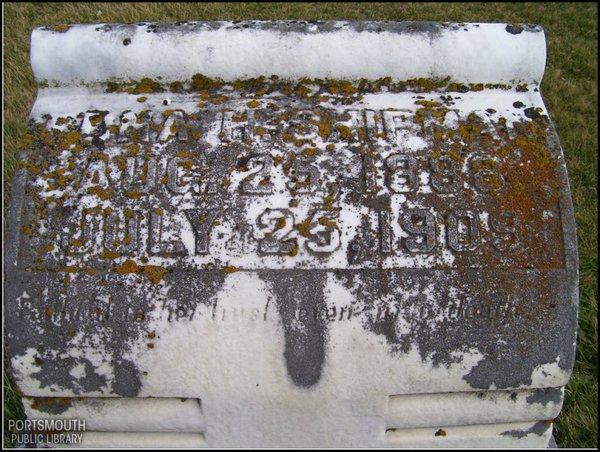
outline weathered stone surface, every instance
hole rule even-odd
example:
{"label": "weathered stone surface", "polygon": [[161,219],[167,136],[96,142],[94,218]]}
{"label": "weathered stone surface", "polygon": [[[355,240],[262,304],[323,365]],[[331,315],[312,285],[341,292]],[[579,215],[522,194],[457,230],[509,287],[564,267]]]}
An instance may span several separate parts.
{"label": "weathered stone surface", "polygon": [[[75,416],[94,412],[174,409],[169,399],[202,399],[198,428],[177,429],[177,421],[162,421],[165,442],[180,430],[182,444],[218,446],[546,446],[551,434],[551,419],[558,415],[574,359],[577,312],[577,260],[573,214],[564,160],[558,139],[538,91],[545,63],[545,39],[540,27],[491,24],[290,22],[87,25],[33,31],[32,64],[40,89],[11,196],[5,299],[8,348],[13,376],[26,399],[29,416]],[[113,438],[136,444],[129,432],[153,431],[154,417]],[[97,416],[95,432],[119,430]],[[107,439],[100,433],[86,437],[89,444]],[[161,403],[133,398],[166,397]]]}

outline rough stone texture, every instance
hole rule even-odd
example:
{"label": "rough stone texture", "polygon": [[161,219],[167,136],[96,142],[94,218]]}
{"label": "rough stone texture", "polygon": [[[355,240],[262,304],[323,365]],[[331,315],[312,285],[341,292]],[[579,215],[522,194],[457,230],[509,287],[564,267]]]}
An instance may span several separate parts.
{"label": "rough stone texture", "polygon": [[[193,432],[210,446],[520,446],[548,444],[552,428],[546,421],[558,415],[574,359],[577,312],[577,259],[572,205],[561,147],[538,90],[546,53],[540,27],[491,24],[293,22],[265,22],[102,25],[36,30],[32,42],[32,64],[41,85],[11,195],[5,298],[7,341],[13,376],[22,393],[34,400],[26,407],[30,415],[60,416],[128,409],[144,397],[202,399],[203,420]],[[155,72],[130,65],[124,51],[132,57],[166,58]],[[290,49],[297,61],[271,63],[268,44]],[[388,49],[395,65],[372,67],[368,59]],[[77,61],[89,41],[90,65]],[[95,403],[81,407],[74,397],[94,397]],[[165,434],[176,429],[175,421],[164,420]],[[422,74],[398,62],[414,60]],[[251,47],[232,48],[227,38]],[[236,57],[237,67],[218,63]],[[99,422],[98,432],[114,428]],[[142,422],[129,431],[146,431]],[[161,409],[149,399],[148,410]],[[136,435],[122,440],[135,445]]]}

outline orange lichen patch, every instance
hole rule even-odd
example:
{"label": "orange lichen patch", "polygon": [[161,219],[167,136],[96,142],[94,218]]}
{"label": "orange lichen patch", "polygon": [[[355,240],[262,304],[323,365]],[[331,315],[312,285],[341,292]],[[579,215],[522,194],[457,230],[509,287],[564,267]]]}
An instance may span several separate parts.
{"label": "orange lichen patch", "polygon": [[352,137],[352,133],[350,127],[343,125],[336,125],[336,130],[340,133],[340,137],[344,140],[349,141]]}
{"label": "orange lichen patch", "polygon": [[310,89],[302,84],[299,84],[296,88],[295,90],[295,94],[301,97],[307,97],[310,93]]}
{"label": "orange lichen patch", "polygon": [[320,219],[319,217],[319,224],[329,227],[331,227],[333,228],[337,226],[337,223],[325,217],[321,217]]}
{"label": "orange lichen patch", "polygon": [[346,94],[353,94],[355,93],[359,90],[348,81],[344,81],[340,82],[339,87],[342,92]]}
{"label": "orange lichen patch", "polygon": [[122,171],[125,170],[127,163],[126,157],[123,155],[119,155],[112,158],[113,161],[116,165],[118,169]]}
{"label": "orange lichen patch", "polygon": [[74,178],[74,176],[68,175],[67,176],[60,174],[57,178],[57,186],[62,189],[65,189],[67,186],[69,181],[72,181]]}
{"label": "orange lichen patch", "polygon": [[338,94],[340,91],[339,84],[334,81],[328,81],[327,85],[325,87],[330,93],[334,94]]}
{"label": "orange lichen patch", "polygon": [[440,102],[434,101],[421,100],[417,100],[416,102],[415,100],[415,104],[424,106],[425,107],[430,108],[441,107],[442,105]]}
{"label": "orange lichen patch", "polygon": [[451,150],[446,153],[446,155],[447,155],[452,159],[458,162],[462,162],[462,160],[461,156],[459,152],[455,150]]}
{"label": "orange lichen patch", "polygon": [[131,94],[143,94],[159,92],[163,92],[164,90],[161,84],[149,78],[144,78],[135,85],[131,91]]}
{"label": "orange lichen patch", "polygon": [[255,100],[248,101],[246,105],[250,108],[256,108],[260,106],[261,105],[259,101]]}
{"label": "orange lichen patch", "polygon": [[92,275],[96,273],[97,272],[93,269],[88,267],[86,267],[66,266],[59,270],[62,272],[73,273],[86,273]]}
{"label": "orange lichen patch", "polygon": [[147,334],[148,339],[154,339],[156,336],[155,332],[151,332]]}
{"label": "orange lichen patch", "polygon": [[242,122],[247,120],[247,112],[243,112],[242,114],[238,115],[232,115],[232,121],[235,122]]}
{"label": "orange lichen patch", "polygon": [[147,343],[147,347],[150,349],[153,349],[154,348],[154,344],[152,343]]}
{"label": "orange lichen patch", "polygon": [[227,96],[215,96],[210,98],[211,103],[218,105],[229,99]]}
{"label": "orange lichen patch", "polygon": [[228,266],[224,268],[224,272],[229,273],[233,273],[238,271],[238,268],[234,266]]}
{"label": "orange lichen patch", "polygon": [[126,261],[121,265],[115,268],[115,272],[123,274],[130,273],[139,273],[141,270],[139,266],[138,266],[133,260],[129,259]]}
{"label": "orange lichen patch", "polygon": [[367,137],[367,132],[365,127],[358,127],[356,130],[357,133],[361,141],[365,141]]}
{"label": "orange lichen patch", "polygon": [[165,267],[150,265],[146,265],[144,268],[144,272],[149,281],[153,284],[158,284],[163,278],[168,269],[164,268]]}
{"label": "orange lichen patch", "polygon": [[70,242],[71,245],[75,247],[82,247],[85,243],[86,242],[82,239],[72,239]]}
{"label": "orange lichen patch", "polygon": [[480,137],[485,127],[483,123],[477,121],[477,116],[472,113],[467,118],[467,122],[459,126],[458,131],[460,136],[466,145],[470,145],[476,139]]}
{"label": "orange lichen patch", "polygon": [[47,317],[52,317],[54,313],[54,309],[50,307],[48,308],[47,308],[45,312]]}
{"label": "orange lichen patch", "polygon": [[98,196],[101,200],[106,200],[110,199],[113,195],[113,190],[109,188],[105,189],[95,186],[97,187],[92,187],[88,188],[87,192],[94,195]]}
{"label": "orange lichen patch", "polygon": [[294,243],[289,253],[290,256],[295,257],[298,253],[298,249],[299,251],[298,245],[295,243]]}
{"label": "orange lichen patch", "polygon": [[130,199],[139,199],[142,195],[143,194],[139,191],[127,191],[129,192],[125,192],[125,196]]}
{"label": "orange lichen patch", "polygon": [[224,82],[220,79],[211,78],[198,73],[193,75],[190,89],[193,91],[205,91],[219,89],[223,86]]}
{"label": "orange lichen patch", "polygon": [[54,32],[60,33],[64,33],[68,31],[70,28],[70,26],[65,24],[61,25],[55,25],[50,27],[50,30]]}
{"label": "orange lichen patch", "polygon": [[448,435],[447,434],[444,429],[440,429],[436,431],[435,434],[436,438],[438,436],[444,437]]}
{"label": "orange lichen patch", "polygon": [[332,211],[334,209],[333,204],[335,200],[335,197],[332,195],[327,195],[324,199],[324,209],[328,211]]}
{"label": "orange lichen patch", "polygon": [[276,222],[275,230],[283,229],[286,225],[286,221],[285,217],[279,217]]}
{"label": "orange lichen patch", "polygon": [[332,120],[331,119],[323,118],[319,124],[318,131],[318,135],[325,140],[328,139],[328,138],[331,133]]}
{"label": "orange lichen patch", "polygon": [[514,140],[514,146],[521,152],[523,165],[514,165],[507,161],[502,164],[499,170],[513,189],[505,191],[499,198],[503,209],[519,211],[529,224],[536,224],[539,220],[530,217],[537,211],[537,215],[543,210],[548,209],[558,201],[558,195],[556,179],[556,162],[551,158],[547,148],[546,125],[544,121],[540,119],[524,124]]}
{"label": "orange lichen patch", "polygon": [[302,151],[303,155],[304,155],[309,158],[314,156],[318,153],[318,149],[316,148],[307,148]]}
{"label": "orange lichen patch", "polygon": [[273,157],[274,166],[279,166],[281,163],[283,159],[282,156],[278,155],[274,156],[276,157]]}
{"label": "orange lichen patch", "polygon": [[116,259],[120,257],[120,253],[115,251],[112,251],[105,249],[99,256],[100,259]]}
{"label": "orange lichen patch", "polygon": [[310,237],[310,227],[312,223],[313,218],[312,214],[302,222],[298,224],[295,226],[296,228],[302,236],[306,237]]}
{"label": "orange lichen patch", "polygon": [[[204,101],[206,101],[210,99],[210,95],[208,91],[202,91],[197,95]],[[206,102],[201,102],[205,105],[206,105]]]}
{"label": "orange lichen patch", "polygon": [[463,84],[459,83],[451,83],[446,86],[446,91],[453,92],[462,92],[464,93],[469,91],[469,87]]}
{"label": "orange lichen patch", "polygon": [[255,130],[255,134],[262,137],[264,135],[268,133],[267,129],[266,129],[263,127],[257,127]]}
{"label": "orange lichen patch", "polygon": [[[557,179],[557,160],[553,157],[547,131],[551,128],[547,118],[541,117],[533,120],[514,123],[512,137],[498,132],[500,142],[490,147],[492,154],[489,159],[475,160],[469,168],[471,177],[478,176],[492,196],[486,199],[486,208],[498,224],[512,232],[500,235],[501,244],[517,244],[519,252],[510,255],[510,266],[530,266],[537,263],[552,267],[561,265],[564,251],[561,245],[549,247],[548,243],[562,244],[560,221],[558,215],[559,189]],[[482,248],[482,258],[487,266],[495,266],[505,261],[507,254],[494,245]],[[463,143],[460,150],[463,155],[474,147],[481,147],[482,137],[477,137],[468,147]],[[481,194],[474,190],[466,190],[465,199],[467,203],[477,202]],[[497,128],[502,124],[501,120],[493,126]],[[457,141],[462,142],[461,137],[457,136]],[[459,255],[457,265],[462,262]],[[539,298],[551,299],[551,296]]]}
{"label": "orange lichen patch", "polygon": [[331,143],[326,145],[326,150],[329,152],[333,152],[335,149],[335,145]]}
{"label": "orange lichen patch", "polygon": [[57,133],[57,137],[61,138],[59,142],[59,149],[66,150],[70,148],[74,145],[79,144],[82,138],[81,133],[74,131],[69,131],[71,132]]}
{"label": "orange lichen patch", "polygon": [[104,118],[104,115],[99,114],[97,115],[93,115],[89,118],[91,126],[96,126],[103,122]]}
{"label": "orange lichen patch", "polygon": [[33,137],[31,133],[28,132],[30,131],[25,131],[22,136],[18,145],[18,149],[26,150],[31,148],[33,144]]}

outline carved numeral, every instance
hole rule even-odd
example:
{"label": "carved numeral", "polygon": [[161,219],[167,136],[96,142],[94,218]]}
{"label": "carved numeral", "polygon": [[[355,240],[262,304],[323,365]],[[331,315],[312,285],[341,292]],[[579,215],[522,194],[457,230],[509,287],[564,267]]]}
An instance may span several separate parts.
{"label": "carved numeral", "polygon": [[491,157],[474,159],[471,163],[471,171],[473,174],[473,182],[476,189],[485,193],[501,189],[504,184],[504,178],[496,171],[496,163]]}
{"label": "carved numeral", "polygon": [[520,220],[513,212],[502,212],[497,218],[493,217],[490,217],[490,226],[494,234],[492,238],[492,245],[498,250],[503,252],[510,251],[514,251],[519,248],[519,234]]}
{"label": "carved numeral", "polygon": [[314,253],[330,253],[339,248],[341,242],[340,238],[341,234],[336,222],[337,213],[324,210],[315,211],[309,230],[311,238],[306,244],[307,248]]}
{"label": "carved numeral", "polygon": [[464,210],[457,210],[452,212],[448,216],[448,245],[454,250],[460,252],[469,251],[473,251],[479,246],[481,237],[479,221],[479,217],[472,212]]}
{"label": "carved numeral", "polygon": [[294,228],[294,216],[288,209],[266,209],[258,218],[258,225],[261,230],[266,230],[265,237],[259,240],[259,251],[265,254],[290,254],[295,245],[294,240],[290,240],[289,236]]}
{"label": "carved numeral", "polygon": [[449,193],[457,191],[461,187],[460,170],[458,162],[448,155],[443,155],[431,160],[431,184],[438,192],[445,193]]}
{"label": "carved numeral", "polygon": [[404,243],[408,251],[413,252],[431,252],[434,248],[436,244],[436,232],[435,219],[432,213],[424,209],[412,209],[403,213],[400,218],[400,223],[404,230],[410,233],[411,237],[405,239]]}
{"label": "carved numeral", "polygon": [[418,176],[416,172],[417,163],[414,157],[408,155],[394,154],[386,158],[385,163],[387,171],[386,178],[386,182],[389,188],[395,193],[402,193],[414,191],[418,188]]}
{"label": "carved numeral", "polygon": [[244,194],[272,194],[274,187],[270,180],[270,174],[273,163],[272,157],[268,155],[259,155],[249,157],[244,163],[244,168],[251,173],[243,179],[239,190]]}
{"label": "carved numeral", "polygon": [[292,176],[292,180],[287,183],[287,187],[300,194],[305,193],[313,193],[318,187],[318,183],[320,176],[319,168],[309,164],[302,165],[297,163],[292,166],[290,173]]}

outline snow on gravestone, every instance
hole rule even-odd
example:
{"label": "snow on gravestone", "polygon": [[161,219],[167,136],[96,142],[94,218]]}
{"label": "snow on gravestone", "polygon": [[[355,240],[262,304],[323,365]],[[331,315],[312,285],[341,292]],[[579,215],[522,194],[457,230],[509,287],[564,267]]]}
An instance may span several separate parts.
{"label": "snow on gravestone", "polygon": [[11,198],[8,248],[6,254],[6,321],[11,370],[30,418],[86,418],[84,445],[257,446],[546,446],[574,361],[577,308],[577,263],[575,226],[563,154],[539,91],[545,63],[545,38],[541,27],[497,24],[294,22],[200,22],[87,25],[34,29],[30,58],[39,89]]}

